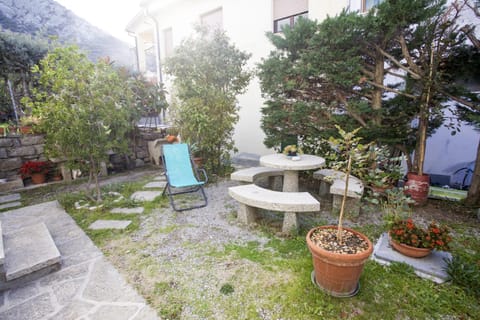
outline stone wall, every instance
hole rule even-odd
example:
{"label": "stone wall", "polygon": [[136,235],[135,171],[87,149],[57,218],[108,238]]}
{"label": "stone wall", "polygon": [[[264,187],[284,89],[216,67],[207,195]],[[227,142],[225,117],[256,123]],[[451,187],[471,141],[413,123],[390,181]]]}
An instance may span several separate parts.
{"label": "stone wall", "polygon": [[38,160],[43,161],[47,159],[44,156],[44,139],[43,135],[11,135],[9,136],[0,138],[0,179],[4,179],[11,180],[19,177],[18,171],[23,163],[29,160]]}
{"label": "stone wall", "polygon": [[[0,192],[23,187],[23,180],[18,172],[23,163],[30,160],[36,160],[43,161],[47,160],[44,154],[44,139],[43,135],[32,135],[10,135],[6,137],[0,137]],[[165,132],[140,132],[135,141],[130,146],[130,156],[111,154],[109,167],[110,171],[118,172],[140,166],[150,162],[150,158],[148,150],[148,141],[156,140],[165,136]]]}

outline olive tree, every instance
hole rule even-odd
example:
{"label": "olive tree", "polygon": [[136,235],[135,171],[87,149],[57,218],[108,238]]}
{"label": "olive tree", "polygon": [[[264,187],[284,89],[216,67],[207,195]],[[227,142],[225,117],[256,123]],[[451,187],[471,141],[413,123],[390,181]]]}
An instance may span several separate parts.
{"label": "olive tree", "polygon": [[[8,112],[13,108],[7,107],[13,104],[17,107],[21,96],[29,96],[32,81],[31,76],[31,67],[36,64],[44,57],[48,50],[49,45],[47,40],[32,37],[32,36],[0,29],[0,112]],[[21,109],[16,111],[21,113]]]}
{"label": "olive tree", "polygon": [[121,79],[119,75],[107,61],[91,62],[84,53],[79,52],[76,47],[68,47],[54,49],[32,69],[37,78],[38,84],[34,89],[32,99],[27,99],[27,103],[33,108],[33,113],[41,119],[41,128],[45,133],[45,152],[50,157],[65,158],[70,166],[77,166],[82,163],[89,169],[90,179],[94,179],[96,187],[96,200],[101,201],[98,179],[101,162],[108,162],[108,152],[126,152],[128,145],[125,137],[127,132],[131,127],[128,119],[133,96],[126,82]]}
{"label": "olive tree", "polygon": [[230,152],[234,149],[233,132],[234,126],[238,119],[238,109],[236,96],[244,91],[249,82],[251,74],[244,69],[250,55],[241,51],[229,42],[229,39],[223,31],[197,28],[196,35],[185,40],[176,49],[173,56],[166,60],[166,72],[174,76],[174,93],[178,101],[172,105],[172,112],[183,139],[192,143],[196,143],[202,157],[206,160],[206,168],[210,171],[221,174],[230,156]]}

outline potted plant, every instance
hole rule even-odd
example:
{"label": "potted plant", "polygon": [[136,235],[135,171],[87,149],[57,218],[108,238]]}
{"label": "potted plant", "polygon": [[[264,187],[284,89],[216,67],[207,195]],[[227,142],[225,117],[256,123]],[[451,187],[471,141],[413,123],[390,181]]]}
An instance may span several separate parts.
{"label": "potted plant", "polygon": [[399,157],[391,157],[389,148],[384,147],[373,147],[369,153],[370,159],[374,159],[371,164],[367,162],[368,170],[362,179],[371,190],[375,194],[385,195],[386,191],[394,188],[402,177],[400,161]]}
{"label": "potted plant", "polygon": [[8,123],[4,123],[0,124],[0,136],[6,137],[8,135],[10,128],[10,124]]}
{"label": "potted plant", "polygon": [[27,161],[22,164],[20,171],[23,179],[30,177],[34,184],[40,184],[46,182],[46,174],[50,167],[50,163],[46,161]]}
{"label": "potted plant", "polygon": [[395,250],[409,257],[420,258],[429,255],[432,250],[449,251],[449,244],[452,239],[450,235],[450,229],[444,225],[440,225],[433,221],[429,224],[428,228],[421,228],[414,223],[412,219],[401,219],[394,222],[389,229],[390,243]]}
{"label": "potted plant", "polygon": [[337,226],[319,226],[315,227],[308,232],[306,238],[308,247],[312,255],[312,259],[314,267],[312,274],[312,281],[319,287],[326,292],[337,297],[347,297],[355,295],[358,291],[359,287],[359,279],[366,261],[373,252],[373,246],[369,239],[361,233],[352,229],[343,227],[343,219],[353,156],[356,147],[359,143],[360,138],[354,137],[359,129],[353,131],[348,133],[337,126],[342,139],[337,139],[342,145],[341,149],[347,154],[347,165],[345,169],[345,189],[340,210],[339,221]]}
{"label": "potted plant", "polygon": [[29,116],[25,116],[20,119],[20,124],[21,124],[19,128],[20,133],[25,134],[32,134],[39,125],[41,120],[37,117],[31,115]]}
{"label": "potted plant", "polygon": [[189,150],[191,154],[193,162],[199,167],[202,167],[203,165],[203,158],[201,155],[200,149],[197,143],[187,143],[189,147]]}
{"label": "potted plant", "polygon": [[299,154],[301,154],[303,153],[301,148],[296,145],[287,145],[283,150],[283,154],[284,154],[289,157],[295,157]]}

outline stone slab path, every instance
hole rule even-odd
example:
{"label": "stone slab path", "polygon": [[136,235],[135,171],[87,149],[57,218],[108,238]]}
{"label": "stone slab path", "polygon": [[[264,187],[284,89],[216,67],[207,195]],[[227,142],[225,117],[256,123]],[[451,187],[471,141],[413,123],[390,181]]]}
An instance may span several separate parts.
{"label": "stone slab path", "polygon": [[108,229],[124,229],[130,225],[132,221],[128,220],[97,220],[91,224],[88,228],[93,230]]}
{"label": "stone slab path", "polygon": [[130,286],[126,282],[117,270],[108,262],[101,252],[60,206],[56,201],[8,211],[0,213],[3,231],[8,233],[27,226],[42,222],[47,226],[61,255],[61,269],[44,277],[29,283],[23,287],[0,292],[0,320],[35,320],[39,319],[62,320],[68,320],[79,319],[83,320],[98,319],[106,320],[110,319],[121,320],[150,320],[159,319],[153,309],[148,306],[143,298]]}
{"label": "stone slab path", "polygon": [[165,188],[165,187],[167,183],[166,181],[155,181],[148,183],[143,187],[146,188],[161,188],[161,189]]}
{"label": "stone slab path", "polygon": [[437,283],[442,283],[448,280],[448,276],[445,270],[446,264],[445,260],[449,260],[452,258],[451,253],[439,251],[432,251],[432,253],[426,257],[422,258],[411,258],[403,255],[393,249],[389,244],[388,234],[384,232],[376,244],[372,258],[376,261],[382,264],[389,264],[393,262],[403,262],[413,267],[418,276],[429,279]]}
{"label": "stone slab path", "polygon": [[134,208],[114,208],[110,211],[111,213],[120,214],[141,214],[144,212],[144,208],[142,207],[136,207]]}
{"label": "stone slab path", "polygon": [[137,191],[131,195],[131,199],[137,201],[152,201],[156,198],[162,195],[162,191]]}

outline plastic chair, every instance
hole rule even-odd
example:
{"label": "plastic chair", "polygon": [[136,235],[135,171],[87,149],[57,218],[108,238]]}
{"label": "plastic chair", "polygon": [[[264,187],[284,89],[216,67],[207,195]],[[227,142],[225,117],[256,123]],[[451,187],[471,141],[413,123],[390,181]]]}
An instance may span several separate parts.
{"label": "plastic chair", "polygon": [[[166,144],[162,145],[163,153],[163,161],[167,182],[162,195],[167,194],[172,208],[176,211],[184,211],[207,206],[208,201],[203,188],[203,185],[209,181],[205,170],[196,168],[191,159],[189,149],[187,144]],[[196,205],[184,208],[179,208],[175,203],[174,195],[198,192],[199,190],[202,197],[202,203]],[[198,178],[200,171],[204,177],[203,181]]]}

